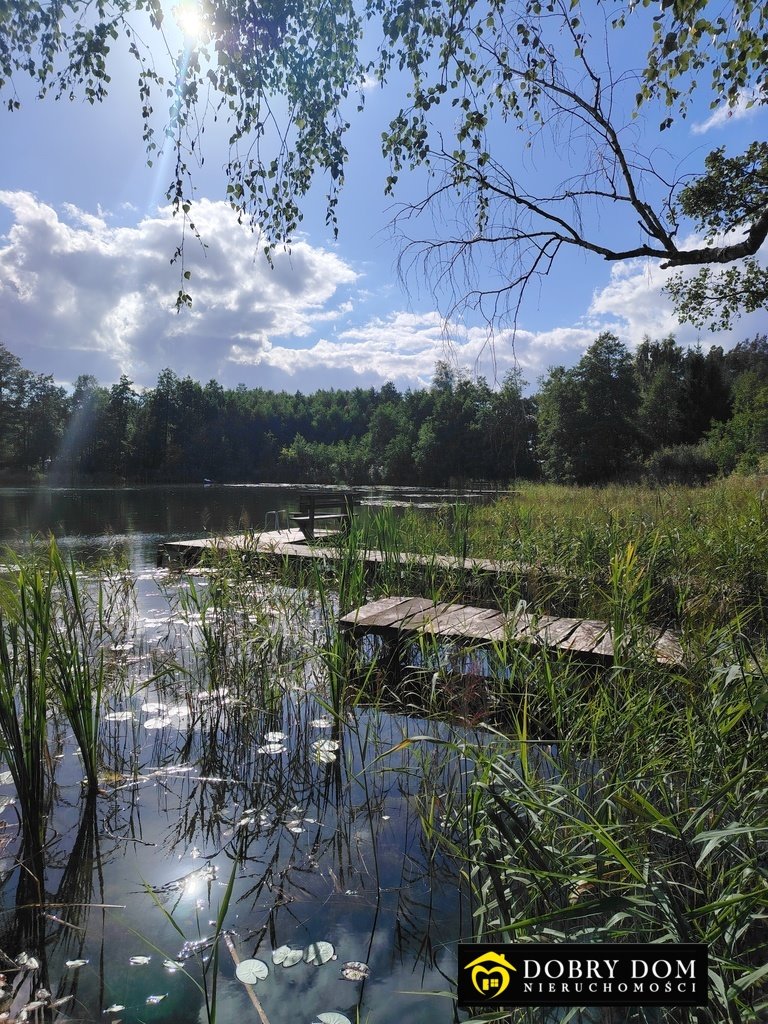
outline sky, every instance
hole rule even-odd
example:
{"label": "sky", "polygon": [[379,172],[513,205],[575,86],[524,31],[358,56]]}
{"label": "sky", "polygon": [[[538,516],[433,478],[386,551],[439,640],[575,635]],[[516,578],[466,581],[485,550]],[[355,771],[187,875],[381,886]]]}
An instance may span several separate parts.
{"label": "sky", "polygon": [[[454,313],[417,270],[401,278],[397,265],[399,239],[391,224],[395,208],[383,189],[388,166],[380,154],[379,135],[396,108],[394,93],[374,87],[367,92],[364,114],[354,119],[349,141],[350,154],[336,240],[325,225],[321,188],[311,195],[300,233],[289,252],[277,250],[271,267],[262,254],[258,236],[240,224],[224,199],[226,149],[222,126],[213,126],[206,139],[206,164],[196,171],[197,197],[192,214],[206,248],[190,238],[185,243],[186,266],[192,271],[192,308],[175,311],[180,271],[170,260],[180,240],[180,226],[163,199],[169,176],[168,153],[148,167],[142,143],[135,70],[129,58],[118,54],[112,68],[111,94],[102,105],[38,98],[23,79],[15,82],[22,109],[0,111],[0,340],[28,369],[49,374],[69,389],[80,374],[91,374],[108,387],[126,373],[138,389],[152,387],[164,367],[202,382],[307,392],[320,388],[377,387],[391,379],[401,390],[428,386],[438,359],[499,384],[508,370],[518,367],[531,388],[554,365],[573,366],[601,330],[612,329],[632,349],[647,335],[657,339],[673,332],[682,345],[730,345],[768,330],[768,311],[754,313],[717,335],[679,324],[663,291],[664,272],[645,260],[611,265],[594,256],[569,254],[526,294],[514,327],[498,324],[490,339],[488,325],[476,312]],[[715,145],[737,153],[753,140],[767,137],[768,110],[741,102],[736,108],[710,110],[704,96],[688,118],[657,141],[650,125],[637,127],[672,165],[695,167]],[[568,154],[531,150],[534,172],[554,178],[567,172]],[[396,198],[418,198],[423,182],[414,174]],[[631,45],[631,35],[622,32],[622,46]],[[481,282],[491,268],[478,267]]]}

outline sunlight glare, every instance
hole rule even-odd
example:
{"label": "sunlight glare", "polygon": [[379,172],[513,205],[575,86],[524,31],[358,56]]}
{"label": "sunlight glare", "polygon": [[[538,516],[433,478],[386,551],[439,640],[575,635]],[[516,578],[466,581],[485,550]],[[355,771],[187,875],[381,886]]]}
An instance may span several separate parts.
{"label": "sunlight glare", "polygon": [[174,19],[188,41],[198,41],[202,38],[205,26],[199,5],[192,0],[187,0],[187,2],[181,3],[173,9]]}

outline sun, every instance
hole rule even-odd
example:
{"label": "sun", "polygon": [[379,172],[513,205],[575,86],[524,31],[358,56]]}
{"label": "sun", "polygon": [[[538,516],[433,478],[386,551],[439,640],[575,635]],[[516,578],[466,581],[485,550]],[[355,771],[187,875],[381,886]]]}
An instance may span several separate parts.
{"label": "sun", "polygon": [[173,8],[174,19],[188,41],[197,41],[201,39],[204,33],[205,25],[199,5],[192,0],[187,0]]}

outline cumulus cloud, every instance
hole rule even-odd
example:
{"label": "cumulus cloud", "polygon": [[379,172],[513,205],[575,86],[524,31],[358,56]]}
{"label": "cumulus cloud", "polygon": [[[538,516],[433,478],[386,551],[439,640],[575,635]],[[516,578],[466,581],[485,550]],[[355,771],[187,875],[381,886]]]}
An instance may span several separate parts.
{"label": "cumulus cloud", "polygon": [[188,236],[185,257],[192,276],[193,309],[174,312],[180,269],[168,259],[178,243],[180,226],[167,209],[122,227],[107,210],[91,214],[69,204],[58,211],[27,192],[0,192],[0,203],[9,209],[13,224],[0,241],[0,340],[28,366],[70,383],[81,373],[91,373],[108,385],[125,372],[138,386],[152,386],[165,366],[203,382],[215,377],[225,386],[246,385],[289,391],[378,386],[390,379],[401,389],[428,386],[438,359],[497,385],[511,368],[519,369],[532,388],[553,364],[574,365],[601,330],[610,329],[633,348],[647,335],[657,339],[673,332],[681,344],[728,344],[768,329],[768,315],[762,311],[741,320],[733,332],[712,338],[677,322],[670,302],[662,293],[667,274],[652,263],[638,260],[614,265],[606,284],[595,291],[586,310],[576,310],[571,322],[536,332],[524,325],[490,334],[484,327],[444,321],[435,310],[374,312],[377,302],[394,299],[385,287],[364,291],[359,273],[337,254],[299,240],[290,253],[276,253],[273,269],[259,254],[258,239],[239,225],[227,204],[200,200],[193,215],[207,249]]}
{"label": "cumulus cloud", "polygon": [[95,216],[67,203],[59,212],[27,192],[0,192],[0,203],[10,211],[14,223],[0,242],[0,320],[3,324],[2,342],[30,366],[52,372],[58,380],[71,381],[80,372],[91,372],[107,383],[126,373],[139,385],[151,386],[164,366],[202,380],[230,377],[228,370],[241,362],[244,352],[252,362],[277,339],[309,337],[316,323],[325,323],[350,311],[348,292],[359,275],[338,255],[299,240],[289,252],[276,252],[272,268],[259,252],[259,240],[239,224],[227,204],[203,199],[195,205],[194,218],[206,249],[187,233],[184,264],[192,273],[193,308],[177,314],[173,305],[180,285],[180,266],[169,261],[179,242],[181,224],[167,208],[131,226],[111,226],[102,210]]}
{"label": "cumulus cloud", "polygon": [[[612,267],[609,280],[605,286],[595,291],[588,312],[596,328],[614,330],[632,349],[638,346],[646,335],[658,340],[672,333],[680,345],[687,346],[700,343],[705,347],[714,344],[727,348],[739,341],[768,329],[768,312],[760,311],[743,316],[730,331],[719,332],[715,335],[700,331],[689,324],[681,324],[674,311],[671,300],[663,291],[670,272],[661,269],[657,263],[639,259],[616,264]],[[692,237],[681,241],[681,248],[693,248],[702,240]],[[682,271],[690,276],[696,273],[698,268],[692,267]]]}

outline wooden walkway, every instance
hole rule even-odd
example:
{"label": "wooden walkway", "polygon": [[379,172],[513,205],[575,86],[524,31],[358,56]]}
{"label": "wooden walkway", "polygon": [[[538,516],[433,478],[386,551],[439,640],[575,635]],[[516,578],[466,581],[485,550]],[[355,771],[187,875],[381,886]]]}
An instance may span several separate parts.
{"label": "wooden walkway", "polygon": [[[594,657],[601,660],[614,660],[613,638],[608,623],[591,620],[524,614],[508,616],[498,610],[456,604],[436,603],[427,598],[411,597],[388,597],[371,602],[340,618],[339,627],[357,638],[372,633],[401,644],[424,636],[484,644],[507,642],[538,647],[548,647]],[[648,649],[659,663],[670,666],[683,666],[683,653],[679,640],[668,629],[647,633]]]}
{"label": "wooden walkway", "polygon": [[[206,551],[238,552],[244,555],[255,555],[277,561],[288,559],[297,561],[314,560],[331,561],[339,558],[339,550],[329,545],[318,544],[308,545],[300,528],[268,532],[164,542],[158,549],[157,565],[186,566],[196,564]],[[360,552],[364,565],[372,566],[399,563],[404,566],[433,567],[451,571],[492,574],[512,574],[524,571],[526,567],[516,563],[480,558],[459,558],[455,556],[434,554],[426,555],[404,552],[394,553],[368,549]],[[336,535],[333,531],[316,530],[316,538],[320,541]]]}
{"label": "wooden walkway", "polygon": [[[594,620],[546,616],[522,615],[510,618],[498,610],[457,604],[435,603],[429,599],[414,597],[391,597],[374,601],[340,618],[340,628],[354,635],[377,634],[391,640],[406,640],[431,635],[453,640],[488,644],[505,640],[535,647],[549,647],[611,661],[614,655],[613,638],[607,623]],[[336,548],[320,544],[308,545],[300,528],[269,532],[166,542],[158,550],[158,564],[184,566],[196,564],[206,551],[234,552],[277,561],[336,560],[340,555]],[[360,553],[366,567],[395,563],[469,574],[518,575],[527,569],[521,564],[487,559],[365,550]],[[671,666],[683,666],[683,652],[678,638],[667,629],[648,633],[648,648],[659,663]],[[319,540],[332,536],[331,532],[315,531]]]}

